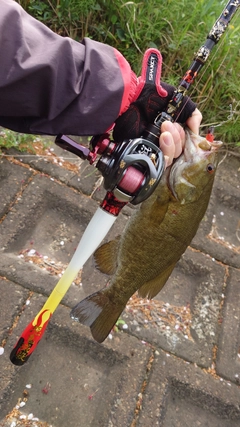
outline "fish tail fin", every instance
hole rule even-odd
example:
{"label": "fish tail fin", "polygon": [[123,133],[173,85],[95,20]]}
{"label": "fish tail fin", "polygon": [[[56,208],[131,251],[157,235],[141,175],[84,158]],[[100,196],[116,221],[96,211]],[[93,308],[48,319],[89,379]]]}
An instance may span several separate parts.
{"label": "fish tail fin", "polygon": [[70,315],[72,319],[78,321],[83,324],[90,327],[93,338],[99,343],[103,342],[111,331],[122,312],[125,307],[125,304],[118,306],[112,302],[109,298],[106,293],[106,289],[104,289],[92,294],[77,304],[71,311]]}

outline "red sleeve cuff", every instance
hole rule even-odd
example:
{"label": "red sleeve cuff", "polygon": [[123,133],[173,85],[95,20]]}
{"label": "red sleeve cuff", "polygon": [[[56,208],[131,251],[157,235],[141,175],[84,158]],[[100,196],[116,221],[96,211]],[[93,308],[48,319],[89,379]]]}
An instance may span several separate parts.
{"label": "red sleeve cuff", "polygon": [[130,65],[126,60],[122,54],[116,49],[114,49],[115,55],[119,65],[122,74],[123,84],[124,86],[122,100],[119,113],[119,116],[125,112],[128,108],[131,103],[134,100],[137,87],[138,83],[137,77],[133,71],[131,69]]}

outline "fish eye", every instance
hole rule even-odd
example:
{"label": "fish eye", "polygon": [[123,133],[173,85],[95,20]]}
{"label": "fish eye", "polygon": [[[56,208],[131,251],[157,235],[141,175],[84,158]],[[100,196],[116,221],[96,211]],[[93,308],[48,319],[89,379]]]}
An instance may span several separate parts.
{"label": "fish eye", "polygon": [[207,165],[207,169],[206,167],[208,173],[212,174],[215,170],[215,169],[214,165],[210,163],[210,164]]}

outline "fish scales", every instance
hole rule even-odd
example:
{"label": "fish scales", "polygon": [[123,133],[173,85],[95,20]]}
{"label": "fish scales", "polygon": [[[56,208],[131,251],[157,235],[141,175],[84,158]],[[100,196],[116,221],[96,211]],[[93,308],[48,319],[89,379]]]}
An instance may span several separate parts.
{"label": "fish scales", "polygon": [[75,306],[70,313],[72,318],[90,327],[93,336],[96,341],[101,342],[107,337],[130,298],[137,291],[141,297],[153,298],[161,290],[172,272],[176,264],[192,240],[206,211],[210,197],[217,165],[217,152],[222,143],[215,141],[211,143],[204,138],[194,134],[186,129],[186,144],[182,155],[165,172],[158,186],[152,196],[141,204],[140,208],[132,215],[122,235],[114,241],[102,245],[95,253],[96,264],[101,272],[112,275],[109,286],[89,296]]}

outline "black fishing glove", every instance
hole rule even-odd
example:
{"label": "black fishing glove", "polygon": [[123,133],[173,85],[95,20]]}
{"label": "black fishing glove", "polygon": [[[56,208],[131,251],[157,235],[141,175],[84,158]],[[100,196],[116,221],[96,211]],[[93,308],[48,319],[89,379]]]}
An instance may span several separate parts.
{"label": "black fishing glove", "polygon": [[[131,103],[127,111],[124,113],[116,120],[113,132],[113,137],[115,142],[121,142],[125,139],[140,137],[147,125],[152,124],[159,113],[164,111],[172,97],[175,87],[165,83],[160,83],[161,75],[162,58],[160,52],[155,49],[148,49],[144,55],[141,76],[138,80],[138,85],[134,102]],[[177,122],[184,124],[196,108],[196,105],[191,101],[189,97],[183,97],[182,110],[177,118]],[[155,57],[155,63],[149,63],[152,52]]]}

